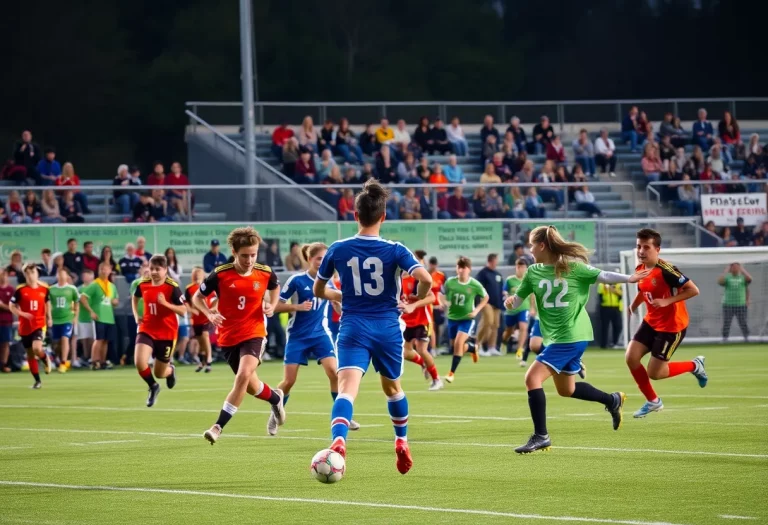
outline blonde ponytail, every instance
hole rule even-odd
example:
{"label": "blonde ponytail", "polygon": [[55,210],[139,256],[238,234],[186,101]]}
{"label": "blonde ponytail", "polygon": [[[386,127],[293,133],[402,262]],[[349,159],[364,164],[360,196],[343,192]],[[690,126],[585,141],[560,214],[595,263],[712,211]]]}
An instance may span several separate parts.
{"label": "blonde ponytail", "polygon": [[539,226],[532,231],[530,235],[530,243],[543,243],[550,252],[556,257],[555,264],[555,274],[559,278],[568,271],[569,263],[575,260],[587,263],[589,262],[590,251],[585,247],[579,243],[566,241],[559,233],[555,226]]}
{"label": "blonde ponytail", "polygon": [[308,263],[310,259],[317,255],[320,251],[327,250],[327,246],[323,243],[319,242],[314,243],[302,245],[300,252],[303,260]]}

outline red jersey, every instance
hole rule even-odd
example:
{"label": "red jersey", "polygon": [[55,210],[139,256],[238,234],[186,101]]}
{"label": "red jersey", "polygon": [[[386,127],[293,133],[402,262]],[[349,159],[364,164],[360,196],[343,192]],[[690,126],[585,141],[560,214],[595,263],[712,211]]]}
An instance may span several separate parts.
{"label": "red jersey", "polygon": [[[410,328],[420,326],[428,326],[432,323],[431,304],[418,308],[409,314],[403,313],[401,317],[406,326]],[[410,296],[416,294],[417,283],[416,279],[409,275],[404,274],[402,280],[402,288],[403,302],[416,302],[416,300],[411,300]]]}
{"label": "red jersey", "polygon": [[440,305],[438,296],[446,280],[446,276],[441,270],[436,270],[431,273],[432,279],[433,281],[431,290],[434,294],[435,298],[433,305]]}
{"label": "red jersey", "polygon": [[[690,280],[675,267],[659,258],[656,266],[652,269],[650,275],[638,282],[638,288],[647,306],[647,314],[644,319],[653,329],[662,332],[677,333],[688,327],[689,318],[686,306],[683,300],[666,307],[658,308],[650,305],[654,299],[671,297],[677,294],[678,290]],[[646,267],[642,264],[636,267],[636,271],[642,270]]]}
{"label": "red jersey", "polygon": [[[185,296],[187,303],[191,305],[194,309],[194,305],[192,302],[192,298],[200,287],[200,284],[192,283],[185,288]],[[191,323],[194,326],[206,325],[209,321],[206,315],[200,313],[192,316]],[[214,295],[210,295],[204,298],[206,305],[210,308],[214,300]]]}
{"label": "red jersey", "polygon": [[169,278],[159,285],[154,285],[149,277],[140,280],[134,293],[135,297],[144,299],[144,313],[138,328],[138,333],[143,333],[157,341],[163,341],[176,340],[178,331],[178,319],[176,313],[158,303],[158,296],[162,293],[170,304],[177,305],[183,305],[185,301],[177,283]]}
{"label": "red jersey", "polygon": [[[334,323],[340,323],[341,313],[337,312],[331,305],[330,307],[332,311],[331,321]],[[339,278],[335,277],[332,281],[337,290],[341,290],[341,282]]]}
{"label": "red jersey", "polygon": [[48,286],[41,282],[34,288],[26,284],[18,285],[11,300],[22,312],[28,313],[34,316],[32,320],[19,316],[19,325],[18,329],[19,335],[24,336],[29,335],[38,330],[45,330],[47,325],[46,314],[46,306],[49,300],[49,291]]}
{"label": "red jersey", "polygon": [[266,329],[263,308],[264,297],[267,290],[276,290],[279,285],[277,277],[267,265],[255,264],[250,274],[246,276],[238,273],[232,263],[219,266],[206,278],[199,288],[201,294],[206,297],[215,292],[218,298],[218,310],[225,319],[219,328],[218,343],[220,347],[231,347],[248,340],[266,337]]}

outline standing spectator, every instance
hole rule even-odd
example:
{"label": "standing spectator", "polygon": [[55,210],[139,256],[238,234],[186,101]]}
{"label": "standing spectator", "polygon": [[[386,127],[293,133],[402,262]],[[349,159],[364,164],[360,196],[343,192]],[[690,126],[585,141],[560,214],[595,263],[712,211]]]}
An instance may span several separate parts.
{"label": "standing spectator", "polygon": [[704,152],[708,151],[710,147],[714,142],[714,133],[712,124],[707,119],[707,111],[703,108],[698,109],[698,120],[693,125],[692,134],[693,132],[693,144],[699,146]]}
{"label": "standing spectator", "polygon": [[373,124],[368,124],[364,132],[360,136],[360,145],[363,152],[367,155],[372,156],[377,149],[376,142],[376,138]]}
{"label": "standing spectator", "polygon": [[404,119],[399,119],[397,123],[396,129],[394,131],[394,144],[398,146],[403,145],[407,145],[411,143],[411,137],[410,133],[406,130],[406,123]]}
{"label": "standing spectator", "polygon": [[322,152],[327,149],[333,151],[336,146],[336,134],[333,121],[328,118],[321,129],[319,138],[318,139],[318,151]]}
{"label": "standing spectator", "polygon": [[26,279],[24,274],[23,269],[22,255],[20,251],[14,250],[11,254],[10,261],[9,265],[4,269],[9,277],[16,277],[17,285],[26,283]]}
{"label": "standing spectator", "polygon": [[643,157],[641,161],[641,166],[648,182],[655,182],[659,181],[663,167],[658,153],[658,149],[656,145],[651,143],[645,145]]}
{"label": "standing spectator", "polygon": [[73,275],[79,277],[81,275],[83,268],[83,260],[82,255],[78,250],[77,240],[73,238],[67,239],[67,250],[63,255],[63,263],[65,268]]}
{"label": "standing spectator", "polygon": [[595,161],[595,152],[593,144],[589,139],[588,134],[586,129],[581,129],[579,133],[578,139],[574,140],[572,145],[575,157],[575,161],[581,166],[587,177],[597,176],[597,171]]}
{"label": "standing spectator", "polygon": [[431,144],[429,150],[429,154],[432,154],[436,152],[442,155],[448,154],[453,150],[446,131],[443,126],[443,122],[440,118],[436,118],[434,124],[429,133]]}
{"label": "standing spectator", "polygon": [[698,211],[700,206],[700,200],[698,188],[689,183],[691,179],[688,174],[684,174],[682,180],[684,183],[677,187],[677,199],[675,203],[675,206],[683,211],[686,216],[693,216],[698,215]]}
{"label": "standing spectator", "polygon": [[207,274],[213,271],[217,267],[227,262],[227,258],[224,254],[220,252],[220,243],[218,239],[213,239],[210,243],[210,250],[203,256],[203,267],[206,273]]}
{"label": "standing spectator", "polygon": [[82,266],[83,270],[91,270],[95,275],[98,271],[99,258],[93,254],[93,241],[86,241],[83,245],[84,251],[82,255]]}
{"label": "standing spectator", "polygon": [[286,271],[300,271],[306,269],[305,264],[300,254],[300,246],[298,242],[294,241],[290,243],[289,253],[286,255],[284,265]]}
{"label": "standing spectator", "polygon": [[32,134],[29,130],[24,130],[21,136],[21,140],[15,144],[13,157],[15,165],[26,169],[26,179],[34,179],[36,184],[41,185],[42,181],[36,168],[41,159],[41,153],[40,146],[32,140]]}
{"label": "standing spectator", "polygon": [[168,275],[175,281],[180,285],[180,279],[183,272],[183,269],[176,256],[176,253],[173,247],[168,247],[164,253],[168,266]]}
{"label": "standing spectator", "polygon": [[338,153],[344,158],[346,163],[355,163],[352,153],[356,159],[358,164],[364,163],[363,152],[354,133],[349,129],[349,122],[347,118],[341,118],[338,130],[336,134],[336,148]]}
{"label": "standing spectator", "polygon": [[454,116],[451,121],[450,125],[445,129],[449,140],[453,147],[454,154],[464,157],[468,156],[468,142],[464,132],[460,124],[459,118]]}
{"label": "standing spectator", "polygon": [[751,231],[745,226],[743,217],[738,217],[736,229],[732,231],[734,240],[736,241],[738,246],[751,246],[753,239],[753,235]]}
{"label": "standing spectator", "polygon": [[294,180],[299,184],[314,184],[316,181],[316,166],[312,159],[312,154],[306,149],[302,149],[299,160],[296,165]]}
{"label": "standing spectator", "polygon": [[520,153],[528,150],[528,143],[525,131],[522,127],[520,120],[517,116],[513,116],[510,121],[510,125],[507,129],[507,132],[511,132],[513,135],[513,139],[517,149]]}
{"label": "standing spectator", "polygon": [[724,293],[722,301],[723,307],[723,321],[722,332],[723,342],[728,340],[733,317],[736,317],[745,341],[749,338],[748,317],[748,309],[750,302],[750,292],[749,287],[753,279],[740,263],[736,262],[729,265],[718,279],[718,284],[724,287]]}
{"label": "standing spectator", "polygon": [[400,203],[400,209],[399,211],[401,220],[418,220],[422,219],[422,215],[420,211],[420,201],[416,194],[416,190],[414,187],[410,187],[405,190],[405,193]]}
{"label": "standing spectator", "polygon": [[565,150],[562,144],[559,136],[555,135],[546,145],[546,159],[551,160],[557,164],[565,163],[566,159]]}
{"label": "standing spectator", "polygon": [[419,123],[413,134],[413,142],[419,147],[422,152],[427,153],[433,150],[433,140],[432,138],[429,120],[426,116],[422,116],[419,121]]}
{"label": "standing spectator", "polygon": [[145,262],[149,263],[149,261],[152,257],[152,253],[148,252],[146,248],[146,241],[145,237],[141,236],[137,236],[136,243],[136,249],[135,251],[136,255],[143,258]]}
{"label": "standing spectator", "polygon": [[111,268],[111,272],[109,274],[109,279],[113,280],[115,274],[120,273],[120,267],[114,259],[112,248],[107,245],[103,246],[100,254],[100,258],[99,265],[106,264]]}
{"label": "standing spectator", "polygon": [[623,284],[609,284],[599,283],[597,292],[601,298],[599,310],[600,326],[600,347],[604,349],[608,348],[608,334],[610,328],[612,335],[612,341],[611,348],[619,348],[619,337],[622,331]]}
{"label": "standing spectator", "polygon": [[500,140],[499,132],[494,125],[494,118],[490,115],[486,115],[484,118],[484,123],[480,131],[481,153],[481,164],[483,167],[487,159],[485,148],[489,141],[488,137],[493,135],[493,145],[497,144]]}
{"label": "standing spectator", "polygon": [[119,303],[119,298],[116,286],[110,280],[110,276],[113,270],[109,263],[102,262],[99,266],[98,277],[90,284],[82,289],[80,299],[82,307],[87,311],[94,323],[94,341],[91,355],[92,369],[96,370],[112,368],[107,359],[107,351],[110,343],[114,343],[116,336],[114,309]]}
{"label": "standing spectator", "polygon": [[8,199],[6,203],[6,215],[5,222],[13,224],[31,223],[32,219],[26,215],[26,209],[18,191],[16,190],[11,190],[8,195]]}
{"label": "standing spectator", "polygon": [[396,166],[392,159],[391,148],[387,145],[382,145],[379,153],[376,159],[376,166],[375,170],[377,179],[384,184],[396,184],[399,180]]}
{"label": "standing spectator", "polygon": [[318,140],[318,136],[313,124],[312,116],[305,116],[298,134],[298,142],[300,147],[300,151],[304,152],[305,150],[311,154],[315,154]]}
{"label": "standing spectator", "polygon": [[539,155],[545,152],[548,143],[553,139],[555,135],[553,127],[551,125],[549,118],[544,114],[541,118],[540,123],[536,124],[533,129],[534,151],[535,154]]}
{"label": "standing spectator", "polygon": [[51,250],[45,247],[41,252],[41,262],[37,266],[38,272],[40,277],[51,277],[56,275],[57,269],[52,259],[51,254]]}
{"label": "standing spectator", "polygon": [[638,151],[638,145],[642,144],[643,138],[640,134],[638,127],[637,116],[638,118],[638,110],[637,106],[631,106],[627,114],[622,121],[621,130],[621,138],[624,143],[629,143],[633,154]]}
{"label": "standing spectator", "polygon": [[380,120],[380,126],[375,133],[376,141],[380,146],[385,145],[390,145],[394,140],[394,130],[389,127],[389,123],[388,119],[384,118]]}
{"label": "standing spectator", "polygon": [[15,291],[14,287],[9,285],[8,280],[8,273],[4,270],[0,268],[0,373],[10,373],[11,369],[8,364],[11,343],[14,339],[13,335],[13,314],[10,312],[9,305]]}
{"label": "standing spectator", "polygon": [[[497,253],[488,254],[486,266],[477,273],[476,278],[487,292],[489,300],[481,311],[481,318],[477,336],[478,350],[481,356],[500,356],[501,352],[497,348],[497,340],[503,304],[503,277],[496,269],[498,261]],[[488,350],[483,351],[481,347],[485,344]]]}
{"label": "standing spectator", "polygon": [[283,153],[283,149],[287,141],[294,137],[294,132],[285,122],[276,127],[272,134],[271,152],[278,160],[282,160]]}
{"label": "standing spectator", "polygon": [[398,178],[405,183],[418,183],[422,182],[417,172],[417,166],[413,154],[409,152],[405,155],[404,160],[399,163],[397,169]]}
{"label": "standing spectator", "polygon": [[36,167],[38,173],[40,177],[40,185],[47,186],[55,185],[57,179],[61,172],[61,166],[59,162],[55,160],[56,153],[53,148],[49,147],[45,149],[44,158],[39,161]]}
{"label": "standing spectator", "polygon": [[344,189],[342,196],[339,200],[338,207],[338,216],[341,221],[351,221],[355,220],[354,215],[354,193],[352,189]]}
{"label": "standing spectator", "polygon": [[23,203],[26,215],[35,223],[41,222],[42,212],[41,205],[36,193],[32,190],[28,190],[23,200]]}
{"label": "standing spectator", "polygon": [[539,196],[535,187],[529,187],[527,193],[525,201],[525,207],[530,218],[545,218],[547,214],[541,197]]}
{"label": "standing spectator", "polygon": [[299,151],[298,142],[295,138],[290,138],[285,141],[282,150],[282,166],[284,174],[293,180],[295,179],[296,165],[300,155]]}
{"label": "standing spectator", "polygon": [[672,144],[675,148],[683,147],[687,142],[685,136],[685,131],[681,128],[679,119],[675,119],[671,111],[664,114],[664,118],[660,125],[659,131],[659,135],[662,139],[665,137],[669,137]]}
{"label": "standing spectator", "polygon": [[131,186],[136,186],[141,185],[135,183],[130,173],[127,165],[121,164],[117,169],[117,174],[113,181],[113,186],[121,188],[113,190],[113,197],[117,212],[123,215],[130,214],[139,199],[137,192],[128,190]]}
{"label": "standing spectator", "polygon": [[135,246],[131,243],[126,243],[124,250],[124,255],[118,262],[120,272],[129,284],[139,277],[141,268],[145,261],[142,257],[137,256],[135,252]]}
{"label": "standing spectator", "polygon": [[[172,188],[168,193],[168,199],[171,204],[179,215],[183,218],[191,215],[194,204],[194,197],[189,189],[178,189]],[[182,168],[180,162],[174,162],[171,166],[171,172],[167,178],[166,184],[173,186],[189,186],[189,181],[187,176],[182,173]]]}
{"label": "standing spectator", "polygon": [[71,190],[66,190],[61,199],[61,207],[62,215],[67,223],[81,223],[85,222],[85,218],[83,216],[83,211],[79,203],[75,199],[75,193]]}
{"label": "standing spectator", "polygon": [[448,165],[444,168],[444,173],[447,179],[450,183],[457,184],[462,184],[466,182],[466,179],[462,168],[458,164],[457,160],[457,156],[454,154],[449,156],[448,161]]}
{"label": "standing spectator", "polygon": [[595,142],[595,163],[602,168],[603,173],[610,172],[610,177],[616,177],[615,170],[617,160],[615,153],[615,145],[612,139],[609,138],[607,129],[603,128],[600,132],[600,137],[597,138]]}
{"label": "standing spectator", "polygon": [[456,187],[453,189],[453,193],[447,200],[446,210],[453,219],[465,219],[474,218],[474,213],[471,211],[468,199],[463,196],[463,187]]}
{"label": "standing spectator", "polygon": [[588,186],[585,185],[576,190],[574,194],[578,210],[588,213],[592,217],[602,217],[603,214],[599,207],[595,204],[595,197],[589,190]]}
{"label": "standing spectator", "polygon": [[82,213],[85,214],[90,214],[90,212],[86,195],[80,191],[80,180],[74,169],[73,164],[67,161],[62,168],[62,172],[56,181],[56,187],[73,187],[73,199],[78,203]]}

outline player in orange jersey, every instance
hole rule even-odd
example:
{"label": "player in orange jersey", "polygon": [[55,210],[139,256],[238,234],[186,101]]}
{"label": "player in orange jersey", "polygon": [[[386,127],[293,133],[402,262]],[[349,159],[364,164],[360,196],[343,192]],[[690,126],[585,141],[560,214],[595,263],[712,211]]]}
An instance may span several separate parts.
{"label": "player in orange jersey", "polygon": [[432,328],[430,331],[430,342],[432,351],[436,355],[441,339],[442,328],[445,324],[445,314],[444,307],[439,299],[439,294],[447,278],[445,274],[438,267],[438,261],[436,257],[430,257],[429,262],[428,271],[432,277],[433,281],[431,290],[434,296],[434,301],[432,305],[432,311],[433,315],[432,324]]}
{"label": "player in orange jersey", "polygon": [[[135,365],[140,375],[149,387],[149,394],[146,407],[154,406],[161,386],[155,381],[155,377],[166,379],[167,388],[171,389],[176,385],[175,367],[171,362],[178,331],[178,315],[186,315],[185,299],[177,283],[167,276],[168,266],[166,258],[162,255],[156,255],[150,258],[149,267],[150,278],[141,278],[132,297],[133,315],[139,329],[135,341]],[[138,316],[138,303],[141,298],[144,302],[143,318]],[[148,363],[150,356],[154,357],[154,377]]]}
{"label": "player in orange jersey", "polygon": [[[271,388],[257,377],[256,370],[260,363],[267,343],[265,316],[271,317],[279,300],[279,282],[270,267],[255,263],[261,238],[252,227],[234,229],[229,235],[227,241],[234,257],[233,262],[217,267],[203,282],[193,296],[193,307],[203,313],[219,330],[218,343],[236,377],[233,388],[228,395],[216,423],[204,433],[205,439],[213,444],[219,439],[223,428],[236,412],[246,393],[270,403],[278,426],[284,425],[285,415],[282,390]],[[218,299],[217,310],[211,310],[204,299],[214,293]]]}
{"label": "player in orange jersey", "polygon": [[[199,372],[204,369],[206,374],[211,372],[212,355],[211,350],[210,332],[211,325],[207,317],[201,312],[194,308],[192,304],[192,298],[199,288],[205,277],[204,269],[200,267],[194,267],[191,274],[191,283],[185,288],[185,297],[187,301],[187,306],[192,316],[191,322],[193,331],[193,336],[197,342],[199,348],[198,353],[200,361],[195,371]],[[211,309],[216,300],[213,295],[209,295],[206,299],[206,305]]]}
{"label": "player in orange jersey", "polygon": [[[650,383],[650,379],[659,380],[691,372],[697,379],[702,388],[706,386],[708,379],[705,369],[703,356],[699,356],[691,361],[670,362],[673,354],[685,336],[689,321],[685,301],[700,294],[695,284],[674,266],[659,258],[661,235],[653,229],[644,228],[637,232],[637,257],[641,264],[635,270],[651,270],[650,274],[639,282],[637,295],[629,308],[630,315],[636,312],[641,303],[646,302],[647,312],[641,325],[630,342],[626,352],[626,362],[639,388],[648,401],[634,415],[635,419],[663,409],[663,404]],[[652,353],[647,370],[642,363],[642,358],[648,353]]]}
{"label": "player in orange jersey", "polygon": [[11,313],[18,316],[19,322],[18,330],[22,344],[26,350],[29,369],[35,380],[32,389],[38,389],[42,387],[37,359],[43,361],[45,373],[49,375],[51,368],[51,362],[43,347],[43,343],[47,326],[52,326],[52,317],[49,299],[49,290],[47,285],[39,280],[39,274],[36,264],[28,263],[23,266],[23,272],[27,283],[19,285],[16,289],[9,305]]}

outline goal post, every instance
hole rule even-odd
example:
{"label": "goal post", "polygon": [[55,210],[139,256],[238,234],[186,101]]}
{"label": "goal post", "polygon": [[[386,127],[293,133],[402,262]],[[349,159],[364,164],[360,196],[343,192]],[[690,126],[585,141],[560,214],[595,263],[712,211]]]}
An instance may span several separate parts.
{"label": "goal post", "polygon": [[[732,247],[728,248],[704,248],[662,249],[661,256],[664,260],[676,266],[698,286],[701,295],[687,301],[690,323],[683,343],[709,343],[722,341],[724,318],[723,302],[724,288],[718,284],[718,279],[729,265],[736,262],[740,263],[753,279],[748,288],[750,301],[747,310],[747,321],[751,342],[768,342],[768,247]],[[624,323],[623,338],[626,346],[639,326],[647,310],[644,302],[637,313],[631,316],[626,311],[638,293],[637,285],[627,285],[627,293],[623,295],[624,307],[623,315]],[[635,250],[620,251],[620,266],[622,273],[632,274],[638,263]],[[732,318],[728,342],[744,341],[737,319]]]}

